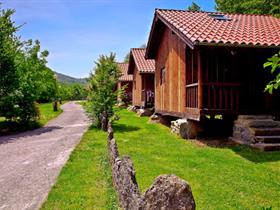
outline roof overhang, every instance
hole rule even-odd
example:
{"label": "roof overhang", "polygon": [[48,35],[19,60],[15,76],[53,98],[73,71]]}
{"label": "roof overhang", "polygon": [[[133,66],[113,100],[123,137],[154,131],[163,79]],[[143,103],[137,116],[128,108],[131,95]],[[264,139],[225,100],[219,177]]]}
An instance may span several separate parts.
{"label": "roof overhang", "polygon": [[159,27],[167,26],[170,29],[187,45],[192,49],[194,49],[194,45],[196,44],[189,39],[181,32],[175,27],[169,23],[159,14],[158,14],[156,10],[155,13],[151,29],[148,40],[146,53],[145,58],[148,59],[155,59],[157,48],[159,44],[160,40],[156,38],[157,33],[161,33],[162,31],[163,30]]}
{"label": "roof overhang", "polygon": [[277,45],[263,45],[247,44],[243,44],[235,43],[237,44],[227,43],[219,43],[211,42],[213,43],[209,42],[195,42],[195,46],[200,46],[223,47],[231,47],[248,48],[255,48],[272,49],[280,49],[280,45],[276,46]]}
{"label": "roof overhang", "polygon": [[127,73],[129,74],[133,74],[134,66],[135,66],[135,62],[132,54],[132,50],[130,50],[129,60],[128,67],[128,72]]}
{"label": "roof overhang", "polygon": [[153,21],[147,44],[147,49],[145,57],[147,59],[155,59],[159,44],[160,44],[161,36],[159,39],[158,36],[163,33],[162,27],[167,27],[179,37],[186,45],[192,49],[194,49],[196,45],[197,46],[226,47],[232,47],[257,48],[276,49],[280,49],[280,45],[264,45],[252,44],[228,43],[206,42],[193,41],[188,38],[187,36],[180,31],[178,29],[163,18],[156,10],[155,12]]}

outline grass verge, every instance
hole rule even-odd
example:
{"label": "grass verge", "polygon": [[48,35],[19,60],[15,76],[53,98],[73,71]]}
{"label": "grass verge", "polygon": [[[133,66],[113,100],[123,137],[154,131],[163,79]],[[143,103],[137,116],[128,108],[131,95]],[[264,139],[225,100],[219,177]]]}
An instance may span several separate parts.
{"label": "grass verge", "polygon": [[73,152],[70,157],[70,158],[60,174],[45,203],[42,208],[44,210],[48,209],[53,210],[74,209],[72,210],[80,209],[87,210],[85,209],[98,210],[106,209],[113,210],[118,209],[118,205],[115,192],[112,185],[111,172],[107,150],[107,141],[106,143],[107,134],[95,128],[90,128],[84,135],[80,143]]}
{"label": "grass verge", "polygon": [[49,121],[54,118],[55,118],[60,114],[62,113],[62,109],[59,108],[58,111],[54,112],[53,110],[52,103],[46,103],[44,104],[39,104],[40,116],[39,122],[33,123],[28,124],[30,125],[19,125],[18,123],[12,122],[7,122],[4,117],[0,117],[0,136],[9,134],[16,133],[37,128],[43,126]]}
{"label": "grass verge", "polygon": [[62,113],[62,109],[59,107],[58,111],[54,112],[53,109],[52,103],[44,103],[46,104],[41,104],[39,105],[40,113],[40,118],[39,122],[41,126],[45,125],[46,123],[52,119],[56,118],[58,115]]}
{"label": "grass verge", "polygon": [[221,148],[206,146],[194,141],[186,141],[170,133],[169,128],[159,124],[152,124],[148,123],[148,118],[139,118],[135,114],[122,109],[118,114],[120,116],[120,120],[114,123],[114,127],[115,135],[121,155],[127,154],[131,156],[137,173],[137,181],[142,192],[148,189],[157,176],[161,174],[175,174],[189,182],[193,192],[198,209],[228,209],[240,210],[248,209],[261,210],[264,208],[280,209],[280,152],[271,152],[265,153],[252,150],[242,146],[234,146]]}

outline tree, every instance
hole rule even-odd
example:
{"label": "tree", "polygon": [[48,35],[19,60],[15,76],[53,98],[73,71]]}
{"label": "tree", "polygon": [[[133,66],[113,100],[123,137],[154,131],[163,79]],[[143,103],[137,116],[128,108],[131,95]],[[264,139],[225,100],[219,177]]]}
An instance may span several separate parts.
{"label": "tree", "polygon": [[38,41],[33,42],[32,40],[30,40],[21,43],[21,46],[15,56],[15,67],[18,74],[19,85],[16,91],[11,95],[10,100],[11,104],[7,107],[8,109],[4,116],[8,119],[10,119],[14,121],[18,121],[25,124],[31,121],[36,121],[39,117],[39,111],[36,102],[38,100],[44,86],[49,82],[45,74],[49,74],[49,69],[47,69],[46,64],[47,63],[46,59],[49,53],[46,51],[40,52],[40,42]]}
{"label": "tree", "polygon": [[48,92],[55,97],[56,87],[56,81],[51,70],[46,67],[48,51],[40,51],[40,42],[38,41],[33,42],[32,40],[22,41],[20,39],[16,34],[20,27],[16,27],[11,18],[15,11],[13,10],[2,10],[0,9],[0,86],[0,116],[4,116],[7,120],[14,121],[26,124],[32,121],[36,121],[39,117],[39,111],[36,102],[40,97],[40,95],[44,92],[50,91],[50,87],[52,87],[53,92]]}
{"label": "tree", "polygon": [[5,116],[10,114],[11,110],[14,106],[12,102],[13,96],[18,94],[19,82],[19,76],[16,67],[15,59],[20,44],[18,38],[15,34],[18,29],[14,24],[11,18],[15,11],[13,10],[2,10],[0,6],[0,76],[0,116]]}
{"label": "tree", "polygon": [[126,54],[124,58],[124,63],[129,63],[130,56],[130,52]]}
{"label": "tree", "polygon": [[195,11],[193,12],[197,11],[201,11],[201,7],[197,4],[195,2],[191,2],[193,3],[186,9],[189,11]]}
{"label": "tree", "polygon": [[58,99],[58,83],[56,77],[54,73],[50,68],[46,67],[42,67],[42,71],[40,73],[42,74],[41,77],[40,93],[39,94],[38,102],[43,103],[50,102]]}
{"label": "tree", "polygon": [[121,72],[115,60],[115,54],[111,53],[109,56],[103,55],[100,56],[97,62],[95,62],[96,66],[94,70],[91,74],[89,79],[90,87],[90,96],[91,106],[89,112],[94,124],[99,127],[101,126],[103,130],[107,129],[106,127],[109,117],[113,116],[114,112],[113,111],[113,107],[117,102],[117,98],[119,91],[115,88],[117,84],[118,79],[121,75]]}
{"label": "tree", "polygon": [[271,68],[270,70],[271,74],[275,76],[275,79],[274,79],[268,83],[265,89],[265,91],[268,91],[271,95],[274,89],[278,89],[280,86],[280,51],[276,54],[270,58],[268,60],[265,64],[264,62],[264,68],[270,67]]}
{"label": "tree", "polygon": [[280,4],[279,0],[215,0],[216,2],[216,9],[219,11],[230,13],[249,14],[265,14],[274,15],[272,16],[280,17]]}

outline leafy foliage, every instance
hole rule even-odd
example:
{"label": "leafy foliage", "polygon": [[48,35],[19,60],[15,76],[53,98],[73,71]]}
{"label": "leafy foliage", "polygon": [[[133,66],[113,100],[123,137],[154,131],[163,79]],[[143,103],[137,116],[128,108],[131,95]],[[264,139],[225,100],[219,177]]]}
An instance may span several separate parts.
{"label": "leafy foliage", "polygon": [[129,63],[130,53],[130,52],[126,54],[124,58],[124,62],[123,60],[124,63]]}
{"label": "leafy foliage", "polygon": [[268,91],[271,95],[274,89],[278,89],[280,86],[280,50],[278,54],[276,54],[270,58],[268,60],[265,64],[264,62],[264,68],[271,67],[270,71],[272,75],[275,75],[275,79],[274,79],[268,83],[264,91]]}
{"label": "leafy foliage", "polygon": [[195,2],[191,2],[193,3],[186,9],[189,11],[201,11],[201,7],[197,4]]}
{"label": "leafy foliage", "polygon": [[216,9],[219,11],[231,13],[248,14],[266,14],[273,15],[277,17],[280,17],[280,5],[279,0],[215,0],[216,2]]}
{"label": "leafy foliage", "polygon": [[57,98],[61,100],[82,100],[86,99],[88,95],[88,91],[86,87],[83,85],[77,83],[71,84],[59,83],[58,86],[58,91]]}
{"label": "leafy foliage", "polygon": [[11,19],[15,11],[13,10],[1,10],[0,13],[0,90],[0,116],[4,117],[8,120],[23,123],[27,123],[31,121],[36,121],[39,117],[39,110],[36,103],[37,100],[49,101],[56,97],[57,87],[56,80],[52,71],[46,67],[47,61],[48,51],[40,51],[40,42],[38,41],[33,42],[32,40],[22,41],[20,39],[16,34],[20,27],[16,27],[14,22]]}
{"label": "leafy foliage", "polygon": [[91,74],[89,79],[90,87],[90,96],[91,106],[89,112],[92,119],[95,125],[99,127],[101,124],[101,114],[104,113],[109,117],[113,116],[113,107],[117,102],[117,96],[119,92],[116,88],[117,83],[118,79],[121,75],[121,72],[115,60],[115,54],[111,53],[109,56],[101,55],[96,63],[95,62],[96,66],[94,70]]}

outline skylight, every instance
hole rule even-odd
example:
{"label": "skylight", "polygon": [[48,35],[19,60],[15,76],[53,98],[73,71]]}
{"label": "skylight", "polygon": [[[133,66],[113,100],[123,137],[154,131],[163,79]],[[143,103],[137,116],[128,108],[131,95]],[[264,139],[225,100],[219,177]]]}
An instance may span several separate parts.
{"label": "skylight", "polygon": [[216,20],[230,21],[232,19],[227,17],[223,14],[218,14],[212,13],[207,15],[215,19]]}

